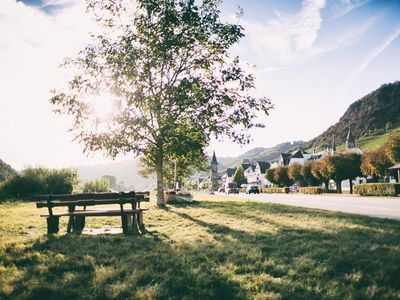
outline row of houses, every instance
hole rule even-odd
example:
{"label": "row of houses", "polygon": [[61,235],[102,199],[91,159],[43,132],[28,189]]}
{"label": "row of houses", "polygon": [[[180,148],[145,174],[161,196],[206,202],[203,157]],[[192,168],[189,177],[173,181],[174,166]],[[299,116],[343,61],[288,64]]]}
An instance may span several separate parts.
{"label": "row of houses", "polygon": [[[270,168],[271,164],[269,162],[263,161],[250,162],[249,160],[245,160],[241,163],[240,167],[244,170],[244,174],[247,180],[248,184],[258,185],[262,187],[266,186],[271,185],[265,178],[265,173],[268,168]],[[236,168],[229,168],[221,175],[219,185],[227,185],[225,184],[234,181],[234,175],[236,171]]]}
{"label": "row of houses", "polygon": [[[276,168],[280,166],[289,166],[293,164],[297,164],[304,165],[307,161],[314,160],[318,160],[328,155],[331,155],[337,152],[335,138],[333,138],[331,146],[321,151],[310,153],[299,148],[289,153],[281,153],[276,161],[256,161],[252,162],[246,158],[239,166],[244,170],[244,174],[249,184],[257,185],[261,187],[273,186],[265,177],[266,170],[270,168]],[[211,190],[215,191],[230,182],[234,181],[234,175],[236,171],[236,168],[229,168],[220,174],[218,171],[218,163],[214,151],[211,163],[211,173],[209,177],[204,179],[209,181]],[[351,128],[349,129],[346,140],[346,148],[343,152],[353,152],[362,155],[363,151],[357,147],[355,141]],[[361,178],[357,178],[355,182],[360,182]],[[344,189],[346,189],[346,184],[344,181]]]}

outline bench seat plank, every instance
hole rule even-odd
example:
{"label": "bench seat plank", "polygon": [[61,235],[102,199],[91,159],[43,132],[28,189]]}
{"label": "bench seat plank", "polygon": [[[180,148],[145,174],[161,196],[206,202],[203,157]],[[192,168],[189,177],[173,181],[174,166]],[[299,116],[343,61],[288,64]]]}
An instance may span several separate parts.
{"label": "bench seat plank", "polygon": [[41,208],[50,206],[53,207],[61,207],[70,205],[81,206],[93,206],[97,205],[118,204],[128,204],[138,202],[149,202],[149,198],[145,198],[140,201],[133,199],[114,199],[92,200],[66,200],[62,201],[58,200],[53,200],[50,204],[47,202],[37,202],[36,205],[37,208]]}
{"label": "bench seat plank", "polygon": [[[75,211],[71,213],[67,212],[57,213],[53,213],[53,216],[57,217],[64,216],[115,216],[119,216],[129,214],[133,214],[139,212],[149,210],[145,208],[143,209],[134,209],[136,210],[128,209],[124,209],[122,212],[120,209],[112,210],[81,210]],[[39,215],[42,217],[49,217],[48,213],[45,215]]]}

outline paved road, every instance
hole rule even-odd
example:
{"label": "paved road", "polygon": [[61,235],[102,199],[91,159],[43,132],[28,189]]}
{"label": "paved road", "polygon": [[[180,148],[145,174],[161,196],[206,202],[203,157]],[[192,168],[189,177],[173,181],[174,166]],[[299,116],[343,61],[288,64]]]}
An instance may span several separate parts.
{"label": "paved road", "polygon": [[[337,195],[333,194],[325,195],[313,195],[291,194],[254,194],[248,195],[244,194],[234,195],[230,194],[229,197],[236,197],[266,202],[283,204],[302,207],[323,209],[333,211],[337,211],[376,217],[400,220],[400,198],[362,197],[350,195]],[[224,194],[217,193],[221,195],[226,195]]]}

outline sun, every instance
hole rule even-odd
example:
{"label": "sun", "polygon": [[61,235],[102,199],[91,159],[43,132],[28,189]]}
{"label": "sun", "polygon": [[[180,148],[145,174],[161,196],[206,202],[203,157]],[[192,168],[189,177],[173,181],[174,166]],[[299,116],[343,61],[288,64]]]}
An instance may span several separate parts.
{"label": "sun", "polygon": [[93,95],[89,97],[88,96],[87,102],[89,105],[91,109],[91,114],[97,119],[99,119],[105,121],[111,118],[116,109],[115,97],[110,93],[104,92]]}

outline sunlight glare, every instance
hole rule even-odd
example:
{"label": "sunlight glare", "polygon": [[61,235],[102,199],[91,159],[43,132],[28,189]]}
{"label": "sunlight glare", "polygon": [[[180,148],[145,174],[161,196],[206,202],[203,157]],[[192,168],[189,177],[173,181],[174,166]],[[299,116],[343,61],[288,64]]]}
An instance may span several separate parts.
{"label": "sunlight glare", "polygon": [[115,103],[113,95],[109,93],[103,92],[98,94],[90,96],[87,101],[90,106],[91,107],[93,116],[103,121],[107,120],[111,118],[116,108],[116,103]]}

